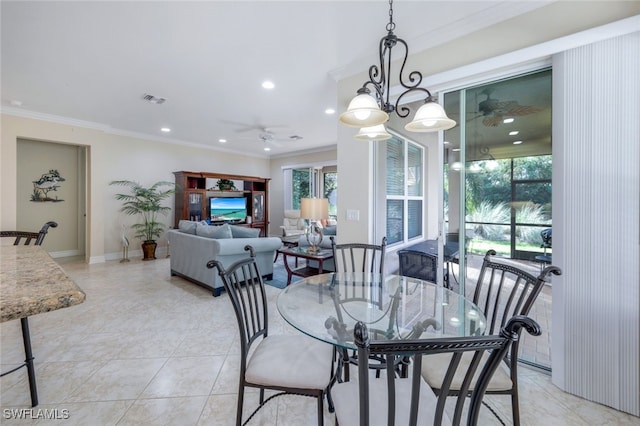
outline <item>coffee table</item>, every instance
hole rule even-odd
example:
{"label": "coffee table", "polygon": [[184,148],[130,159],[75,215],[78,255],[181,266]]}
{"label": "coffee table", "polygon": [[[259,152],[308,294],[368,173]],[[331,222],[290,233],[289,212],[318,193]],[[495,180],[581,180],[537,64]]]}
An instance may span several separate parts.
{"label": "coffee table", "polygon": [[[284,247],[276,251],[283,255],[283,262],[288,274],[287,281],[288,286],[291,282],[292,276],[294,275],[302,277],[307,277],[324,273],[331,272],[323,270],[323,262],[334,257],[331,249],[321,249],[316,252],[311,252],[309,247]],[[291,269],[287,261],[288,256],[292,257],[296,259],[296,267],[298,258],[305,259],[307,262],[304,267],[293,269]],[[318,261],[318,267],[312,267],[308,266],[308,260]]]}

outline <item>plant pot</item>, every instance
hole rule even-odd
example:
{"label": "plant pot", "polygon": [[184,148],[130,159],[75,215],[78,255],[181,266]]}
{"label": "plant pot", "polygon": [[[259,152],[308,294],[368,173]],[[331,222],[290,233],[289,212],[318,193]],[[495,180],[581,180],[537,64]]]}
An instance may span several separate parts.
{"label": "plant pot", "polygon": [[156,259],[155,254],[156,249],[157,247],[157,243],[153,240],[147,240],[149,241],[144,241],[142,244],[143,256],[143,261],[152,260]]}

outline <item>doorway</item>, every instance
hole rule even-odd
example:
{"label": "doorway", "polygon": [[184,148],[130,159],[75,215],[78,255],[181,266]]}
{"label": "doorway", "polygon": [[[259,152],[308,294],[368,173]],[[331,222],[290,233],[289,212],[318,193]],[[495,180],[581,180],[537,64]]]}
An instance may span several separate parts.
{"label": "doorway", "polygon": [[[552,195],[551,92],[551,69],[544,69],[447,93],[443,96],[446,113],[460,124],[444,133],[443,162],[444,177],[443,206],[444,228],[441,235],[455,235],[461,248],[459,270],[456,276],[460,282],[460,291],[471,295],[485,253],[492,248],[503,258],[517,261],[520,266],[537,276],[541,266],[532,261],[543,252],[541,231],[552,226]],[[551,367],[550,345],[551,325],[551,288],[546,285],[530,315],[541,323],[546,332],[538,338],[524,337],[520,356],[524,361],[546,369]]]}
{"label": "doorway", "polygon": [[43,245],[44,249],[54,258],[86,256],[86,229],[87,147],[81,146],[18,138],[17,143],[17,192],[16,205],[18,229],[39,230],[44,223],[52,220],[58,223],[58,227],[50,230]]}

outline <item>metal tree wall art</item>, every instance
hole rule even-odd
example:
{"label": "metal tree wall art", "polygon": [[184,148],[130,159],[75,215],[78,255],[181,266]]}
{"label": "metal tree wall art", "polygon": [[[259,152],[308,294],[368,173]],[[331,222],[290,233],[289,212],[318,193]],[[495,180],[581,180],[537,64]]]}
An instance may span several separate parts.
{"label": "metal tree wall art", "polygon": [[33,191],[31,195],[31,201],[36,202],[54,202],[65,201],[57,197],[53,198],[48,195],[52,191],[57,191],[61,187],[60,182],[64,182],[65,180],[57,170],[52,169],[47,173],[43,174],[39,180],[33,181]]}

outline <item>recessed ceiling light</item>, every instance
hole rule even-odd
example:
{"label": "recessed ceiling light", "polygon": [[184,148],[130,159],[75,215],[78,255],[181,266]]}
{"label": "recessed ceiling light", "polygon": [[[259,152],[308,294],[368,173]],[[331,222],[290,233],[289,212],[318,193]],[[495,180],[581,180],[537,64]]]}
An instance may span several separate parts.
{"label": "recessed ceiling light", "polygon": [[171,131],[171,129],[167,127],[162,127],[160,130],[163,132],[167,133]]}
{"label": "recessed ceiling light", "polygon": [[275,86],[276,85],[272,82],[267,80],[262,83],[262,87],[265,89],[273,89]]}
{"label": "recessed ceiling light", "polygon": [[265,151],[269,151],[272,149],[270,147],[266,147],[265,145],[264,150]]}
{"label": "recessed ceiling light", "polygon": [[448,141],[444,141],[445,146],[446,145],[451,143]]}
{"label": "recessed ceiling light", "polygon": [[510,123],[514,122],[514,118],[507,118],[503,120],[503,123],[507,124]]}
{"label": "recessed ceiling light", "polygon": [[460,148],[453,148],[452,151],[455,152],[459,152],[460,150]]}
{"label": "recessed ceiling light", "polygon": [[335,110],[332,108],[328,108],[325,110],[325,114],[330,115],[335,114]]}
{"label": "recessed ceiling light", "polygon": [[519,131],[513,131],[509,132],[509,135],[512,136],[519,134]]}
{"label": "recessed ceiling light", "polygon": [[228,140],[222,138],[218,140],[220,143],[226,143],[227,141]]}
{"label": "recessed ceiling light", "polygon": [[524,142],[521,140],[516,140],[518,141],[514,141],[513,144],[516,145],[522,144]]}
{"label": "recessed ceiling light", "polygon": [[22,106],[22,102],[18,100],[11,100],[10,103],[10,105],[17,107],[21,107]]}

